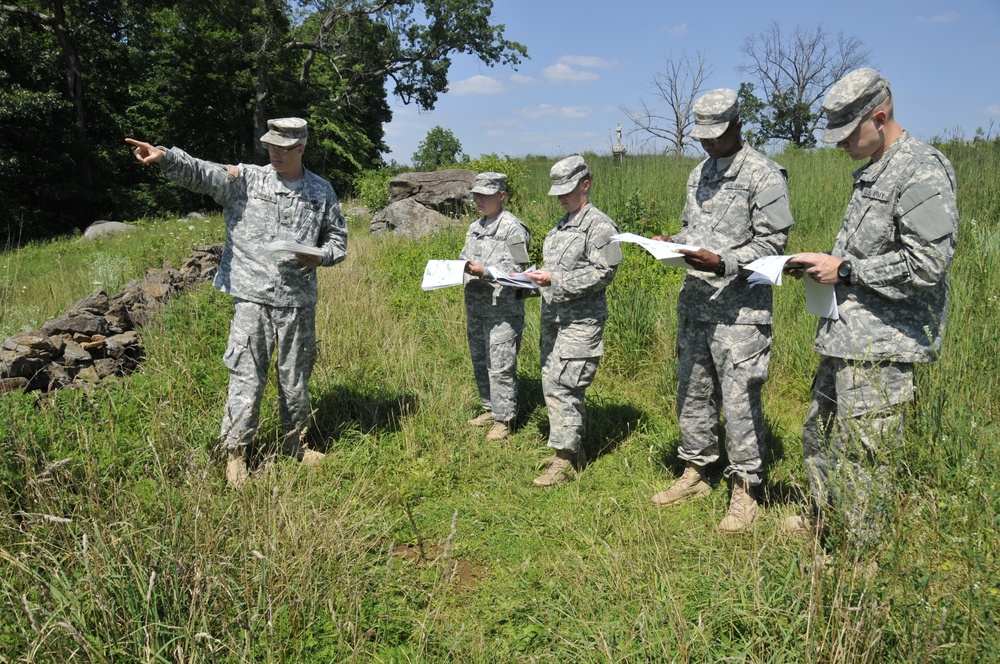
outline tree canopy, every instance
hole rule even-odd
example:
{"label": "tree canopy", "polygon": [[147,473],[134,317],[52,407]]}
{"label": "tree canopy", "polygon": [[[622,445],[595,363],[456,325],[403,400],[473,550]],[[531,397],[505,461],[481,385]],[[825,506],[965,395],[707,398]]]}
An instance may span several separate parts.
{"label": "tree canopy", "polygon": [[420,170],[434,170],[444,166],[450,166],[456,164],[462,155],[462,148],[460,143],[452,132],[440,126],[435,126],[429,131],[424,140],[419,143],[417,151],[412,156],[414,167]]}
{"label": "tree canopy", "polygon": [[385,150],[383,125],[391,119],[388,95],[430,110],[446,87],[453,54],[469,53],[488,65],[516,65],[528,55],[524,46],[504,38],[504,26],[491,23],[492,0],[213,0],[25,0],[0,6],[0,220],[8,242],[65,232],[100,218],[127,218],[196,206],[204,202],[178,187],[164,185],[155,172],[136,168],[121,139],[128,135],[164,145],[177,145],[199,157],[225,163],[264,161],[257,139],[266,131],[266,118],[292,115],[308,118],[312,131],[305,163],[344,191],[357,171],[378,166]]}

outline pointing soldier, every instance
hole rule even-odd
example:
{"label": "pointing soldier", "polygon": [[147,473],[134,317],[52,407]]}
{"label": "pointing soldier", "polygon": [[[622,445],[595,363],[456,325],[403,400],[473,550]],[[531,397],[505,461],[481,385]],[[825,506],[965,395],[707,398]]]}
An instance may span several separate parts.
{"label": "pointing soldier", "polygon": [[[196,159],[177,147],[167,149],[129,138],[137,160],[146,165],[158,164],[164,176],[195,192],[209,195],[222,206],[227,229],[225,246],[214,284],[217,289],[233,296],[234,310],[227,349],[223,359],[231,374],[220,439],[228,454],[226,480],[236,488],[248,478],[247,450],[257,431],[261,398],[266,384],[270,358],[276,350],[280,421],[285,434],[283,451],[310,465],[324,456],[305,445],[311,411],[307,386],[316,356],[315,306],[318,298],[316,267],[334,265],[346,257],[347,229],[336,194],[327,181],[303,167],[302,160],[308,135],[307,122],[296,117],[268,120],[268,130],[259,141],[267,148],[271,164],[264,167],[244,164],[229,166]],[[287,241],[315,248],[315,254],[275,252],[266,247],[271,241]]]}
{"label": "pointing soldier", "polygon": [[524,303],[515,289],[498,284],[488,269],[494,266],[506,274],[521,272],[528,263],[529,231],[517,217],[502,207],[507,195],[507,176],[501,173],[487,172],[478,175],[471,191],[481,217],[470,225],[460,258],[466,260],[465,300],[467,317],[467,335],[476,383],[484,413],[468,422],[473,426],[492,426],[485,439],[492,441],[504,439],[512,433],[517,409],[517,357],[524,327]]}
{"label": "pointing soldier", "polygon": [[542,289],[540,348],[542,368],[542,388],[549,416],[550,430],[548,445],[555,453],[544,461],[549,464],[545,472],[533,480],[534,486],[545,487],[562,483],[575,465],[579,470],[586,462],[582,442],[585,435],[585,390],[593,382],[603,350],[602,338],[607,317],[605,289],[612,282],[622,259],[620,245],[609,238],[619,232],[614,222],[589,202],[592,175],[582,156],[574,155],[557,162],[550,170],[551,186],[547,194],[557,196],[566,214],[546,236],[543,248],[544,269],[525,274]]}
{"label": "pointing soldier", "polygon": [[[840,319],[821,318],[813,348],[821,355],[802,437],[810,489],[821,516],[830,502],[843,520],[849,542],[860,547],[877,543],[883,528],[891,489],[887,453],[902,442],[904,406],[914,398],[913,363],[935,361],[940,351],[948,312],[950,266],[958,229],[955,173],[943,153],[911,136],[897,124],[890,85],[875,69],[861,68],[846,75],[832,87],[822,105],[828,120],[822,139],[845,150],[855,161],[868,160],[854,175],[853,193],[831,254],[799,253],[791,259],[806,264],[805,275],[823,284],[835,284]],[[785,520],[785,530],[802,531],[813,526],[808,518],[793,516]]]}
{"label": "pointing soldier", "polygon": [[677,364],[678,379],[677,408],[681,439],[678,456],[685,461],[685,471],[673,485],[651,497],[655,506],[677,505],[710,492],[704,469],[720,457],[718,428],[720,412],[725,418],[728,465],[723,474],[732,484],[729,511],[718,527],[722,533],[740,533],[751,526],[760,513],[752,492],[762,481],[765,426],[761,394],[768,372],[771,341],[772,294],[769,288],[751,288],[739,268],[761,257],[783,253],[792,221],[784,169],[742,141],[737,92],[717,88],[700,97],[694,104],[696,123],[690,135],[698,139],[708,155],[689,176],[681,230],[669,240],[703,247],[697,251],[683,251],[692,269],[685,277],[678,301]]}

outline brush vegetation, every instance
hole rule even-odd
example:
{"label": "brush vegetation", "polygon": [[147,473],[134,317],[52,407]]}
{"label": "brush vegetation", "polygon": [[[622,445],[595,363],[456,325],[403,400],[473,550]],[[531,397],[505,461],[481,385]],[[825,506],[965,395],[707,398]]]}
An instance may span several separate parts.
{"label": "brush vegetation", "polygon": [[[729,501],[721,463],[711,472],[711,496],[673,509],[654,509],[647,499],[675,478],[678,431],[674,413],[676,300],[681,278],[632,245],[610,293],[605,357],[588,397],[590,465],[578,480],[545,491],[531,487],[548,433],[538,365],[538,299],[529,301],[520,363],[521,427],[511,439],[491,445],[464,423],[478,411],[466,342],[461,288],[422,292],[418,286],[427,259],[457,257],[465,227],[420,241],[368,236],[365,221],[352,219],[348,261],[320,272],[319,355],[310,390],[317,417],[313,445],[328,453],[325,462],[310,470],[284,458],[262,465],[239,493],[227,488],[215,440],[228,376],[222,362],[232,304],[206,285],[171,301],[160,319],[142,331],[147,357],[140,372],[85,392],[8,394],[0,402],[0,661],[287,662],[565,661],[570,662],[976,662],[1000,660],[997,615],[1000,605],[1000,452],[997,445],[1000,339],[1000,143],[944,145],[959,174],[961,230],[953,269],[950,322],[941,361],[918,369],[918,390],[902,447],[892,451],[898,502],[872,575],[834,542],[829,566],[816,565],[814,544],[781,534],[782,518],[802,510],[807,492],[800,435],[817,358],[810,348],[817,320],[805,313],[801,286],[791,280],[775,290],[774,345],[765,405],[770,437],[763,516],[746,536],[722,536],[715,531]],[[2,254],[2,332],[39,324],[97,286],[110,290],[167,259],[177,262],[195,244],[221,240],[221,220],[192,229],[174,222],[145,222],[140,233],[88,245],[65,239]],[[586,156],[595,173],[594,202],[627,230],[648,235],[677,230],[691,160],[639,155],[616,168],[609,157]],[[856,164],[832,149],[778,154],[789,173],[794,225],[788,250],[829,250],[839,228]],[[545,193],[550,159],[526,158],[514,210],[533,232],[532,258],[540,262],[542,240],[562,210]],[[280,431],[273,381],[265,395],[259,445],[262,456],[272,452]]]}

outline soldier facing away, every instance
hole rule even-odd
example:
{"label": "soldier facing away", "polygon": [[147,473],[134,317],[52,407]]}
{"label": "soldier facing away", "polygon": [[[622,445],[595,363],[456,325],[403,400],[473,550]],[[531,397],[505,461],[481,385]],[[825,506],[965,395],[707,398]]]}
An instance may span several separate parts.
{"label": "soldier facing away", "polygon": [[[165,177],[193,191],[211,196],[223,209],[226,226],[226,243],[213,286],[233,297],[234,310],[224,362],[231,375],[221,428],[221,442],[228,452],[226,479],[231,486],[238,487],[248,479],[247,450],[257,431],[261,399],[265,387],[271,358],[276,349],[280,421],[284,432],[283,451],[308,465],[319,461],[323,455],[305,444],[311,412],[307,386],[316,357],[315,307],[318,295],[315,267],[335,265],[346,257],[347,229],[336,194],[328,181],[304,168],[302,161],[308,136],[307,122],[298,117],[268,120],[269,131],[259,139],[269,152],[270,165],[223,165],[194,158],[177,147],[169,149],[128,138],[138,162],[147,165],[157,164]],[[274,251],[266,246],[273,241],[285,241],[316,248],[320,255]]]}
{"label": "soldier facing away", "polygon": [[[831,502],[850,543],[859,552],[877,543],[885,526],[892,481],[889,454],[902,443],[904,407],[914,399],[913,364],[937,360],[947,320],[950,268],[958,229],[955,173],[944,154],[912,137],[896,121],[890,85],[875,69],[863,68],[847,74],[831,88],[822,105],[828,121],[821,140],[844,149],[853,160],[868,160],[854,175],[853,192],[831,254],[802,252],[791,259],[805,264],[804,277],[835,286],[840,318],[820,320],[813,349],[821,355],[802,437],[805,460],[814,506],[822,518]],[[809,514],[787,518],[785,530],[804,532],[818,527]]]}
{"label": "soldier facing away", "polygon": [[677,409],[681,440],[677,455],[686,462],[683,474],[673,485],[650,498],[655,506],[677,505],[710,492],[704,469],[719,458],[719,412],[725,416],[727,464],[724,475],[732,484],[729,511],[718,527],[722,533],[741,533],[752,525],[760,511],[751,491],[762,482],[765,426],[761,392],[768,373],[771,342],[772,294],[768,287],[751,288],[740,267],[767,255],[783,253],[792,221],[784,169],[742,141],[737,92],[718,88],[700,97],[694,104],[696,123],[691,135],[699,140],[708,155],[690,174],[681,230],[672,237],[655,237],[701,247],[698,251],[683,251],[690,266],[678,298],[677,367],[678,378]]}
{"label": "soldier facing away", "polygon": [[465,300],[467,319],[467,335],[474,374],[483,412],[468,422],[473,426],[492,426],[485,439],[492,441],[504,439],[513,432],[517,410],[517,357],[524,327],[524,303],[516,289],[498,284],[489,269],[494,266],[506,274],[522,271],[527,266],[530,235],[528,229],[516,216],[502,207],[507,194],[507,176],[501,173],[487,172],[478,175],[471,191],[481,217],[470,225],[460,258],[466,260]]}

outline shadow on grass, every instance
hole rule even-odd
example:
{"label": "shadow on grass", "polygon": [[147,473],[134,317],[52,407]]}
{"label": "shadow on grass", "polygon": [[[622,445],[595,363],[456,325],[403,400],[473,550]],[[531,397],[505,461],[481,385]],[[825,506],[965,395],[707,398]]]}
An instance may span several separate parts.
{"label": "shadow on grass", "polygon": [[399,431],[401,417],[416,411],[420,400],[416,395],[408,393],[395,393],[379,388],[360,390],[347,386],[335,386],[325,392],[312,403],[315,410],[314,420],[315,442],[318,450],[325,451],[330,444],[339,440],[348,431],[388,433]]}
{"label": "shadow on grass", "polygon": [[[639,409],[630,404],[618,404],[595,402],[588,397],[587,404],[587,434],[584,447],[588,460],[592,461],[615,450],[618,445],[632,433],[644,413]],[[540,409],[545,407],[540,378],[520,376],[519,381],[519,406],[518,427],[523,426]],[[539,431],[547,440],[549,433],[549,423],[547,417],[541,416],[538,423]]]}
{"label": "shadow on grass", "polygon": [[[779,482],[770,482],[767,477],[767,471],[776,464],[778,460],[784,458],[785,453],[784,442],[780,432],[770,420],[765,420],[765,434],[768,445],[764,455],[764,482],[755,492],[758,500],[764,507],[791,504],[802,504],[807,498],[801,486],[783,481]],[[686,462],[677,455],[680,442],[680,432],[675,431],[664,444],[660,451],[659,462],[667,472],[669,481],[680,478]],[[714,487],[725,485],[724,472],[729,463],[726,447],[726,437],[724,422],[720,422],[718,430],[719,436],[720,458],[708,466],[706,480]]]}

